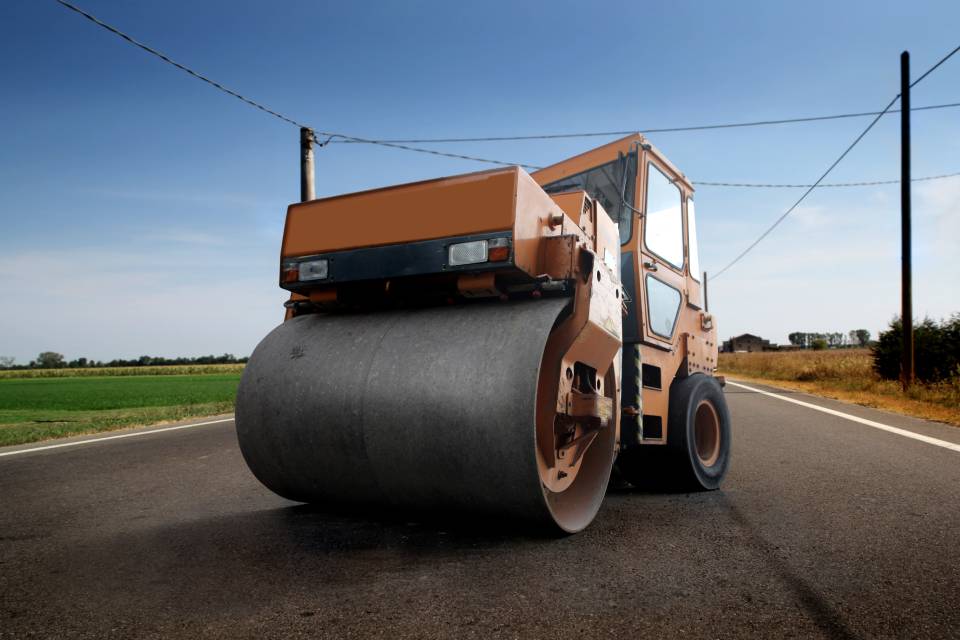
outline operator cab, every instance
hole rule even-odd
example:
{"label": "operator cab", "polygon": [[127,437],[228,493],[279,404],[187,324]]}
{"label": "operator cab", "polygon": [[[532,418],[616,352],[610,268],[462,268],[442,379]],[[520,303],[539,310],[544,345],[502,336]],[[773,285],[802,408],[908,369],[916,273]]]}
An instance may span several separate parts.
{"label": "operator cab", "polygon": [[[712,373],[715,368],[715,330],[711,316],[704,310],[692,183],[640,134],[635,134],[531,174],[548,194],[581,190],[599,201],[619,227],[621,248],[620,273],[627,310],[623,328],[622,444],[626,447],[636,444],[665,444],[669,389],[675,377],[685,377],[692,370],[687,358],[677,367],[675,353],[684,353],[693,343],[705,360],[694,363],[697,370]],[[635,413],[639,419],[627,418]]]}

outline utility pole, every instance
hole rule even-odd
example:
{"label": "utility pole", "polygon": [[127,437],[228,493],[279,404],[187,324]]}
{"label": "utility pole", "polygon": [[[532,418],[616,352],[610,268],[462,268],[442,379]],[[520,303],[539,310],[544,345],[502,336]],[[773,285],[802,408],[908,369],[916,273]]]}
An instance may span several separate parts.
{"label": "utility pole", "polygon": [[901,381],[903,389],[907,390],[914,381],[914,355],[912,304],[911,210],[911,152],[910,129],[910,85],[909,52],[903,51],[900,58],[901,84],[901,244],[902,263],[901,284],[901,310],[902,340]]}
{"label": "utility pole", "polygon": [[304,202],[316,199],[315,189],[314,151],[313,150],[314,132],[308,128],[300,128],[300,143],[301,157],[300,161],[301,173],[301,201]]}

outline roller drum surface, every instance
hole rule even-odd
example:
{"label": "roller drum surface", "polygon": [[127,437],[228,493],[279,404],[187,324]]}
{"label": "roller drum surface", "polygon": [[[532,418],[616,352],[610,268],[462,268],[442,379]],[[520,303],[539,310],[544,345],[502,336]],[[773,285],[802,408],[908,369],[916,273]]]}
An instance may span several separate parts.
{"label": "roller drum surface", "polygon": [[358,315],[304,315],[281,324],[257,346],[244,372],[237,397],[236,424],[241,451],[255,476],[274,492],[296,501],[380,505],[433,510],[456,509],[545,522],[554,522],[537,468],[535,425],[537,383],[547,337],[568,299],[550,299],[531,302],[480,304]]}

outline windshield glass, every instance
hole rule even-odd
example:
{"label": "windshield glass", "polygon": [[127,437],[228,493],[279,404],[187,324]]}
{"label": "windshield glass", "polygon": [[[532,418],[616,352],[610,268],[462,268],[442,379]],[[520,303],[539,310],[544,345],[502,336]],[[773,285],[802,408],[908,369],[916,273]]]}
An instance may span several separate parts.
{"label": "windshield glass", "polygon": [[682,215],[681,210],[682,198],[680,189],[653,163],[648,163],[647,188],[644,231],[645,241],[648,250],[677,268],[682,269],[684,256]]}
{"label": "windshield glass", "polygon": [[[598,200],[614,222],[618,224],[621,244],[625,244],[630,238],[633,217],[623,201],[633,204],[637,169],[637,154],[634,150],[627,156],[574,175],[569,176],[544,186],[543,189],[548,193],[560,193],[581,190],[586,191],[589,196]],[[621,198],[621,190],[624,186],[624,171],[626,171],[626,184],[623,198]]]}

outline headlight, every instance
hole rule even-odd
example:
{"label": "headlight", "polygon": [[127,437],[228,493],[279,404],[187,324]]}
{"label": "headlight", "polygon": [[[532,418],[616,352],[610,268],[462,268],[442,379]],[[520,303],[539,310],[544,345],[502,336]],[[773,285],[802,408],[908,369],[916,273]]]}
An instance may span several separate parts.
{"label": "headlight", "polygon": [[479,240],[448,245],[448,266],[459,266],[486,262],[488,258],[488,245],[487,240]]}
{"label": "headlight", "polygon": [[321,260],[307,261],[299,263],[299,281],[309,281],[326,279],[328,276],[328,260],[323,259]]}

